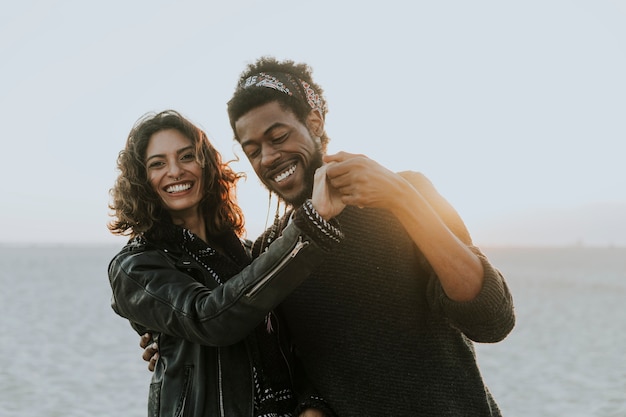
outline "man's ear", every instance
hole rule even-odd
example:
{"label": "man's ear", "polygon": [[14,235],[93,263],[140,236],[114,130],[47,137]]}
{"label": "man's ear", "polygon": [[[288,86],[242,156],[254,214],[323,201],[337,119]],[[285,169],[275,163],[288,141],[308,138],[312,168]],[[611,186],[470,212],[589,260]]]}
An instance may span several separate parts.
{"label": "man's ear", "polygon": [[324,132],[324,118],[319,110],[316,109],[311,111],[307,117],[306,124],[308,129],[314,136],[321,137]]}

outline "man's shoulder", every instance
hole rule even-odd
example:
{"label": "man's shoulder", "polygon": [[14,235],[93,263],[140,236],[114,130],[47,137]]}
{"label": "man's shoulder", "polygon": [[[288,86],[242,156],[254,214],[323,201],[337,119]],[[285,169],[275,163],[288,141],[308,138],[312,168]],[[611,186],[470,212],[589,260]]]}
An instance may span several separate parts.
{"label": "man's shoulder", "polygon": [[431,181],[423,173],[416,171],[406,170],[398,172],[398,176],[399,175],[411,183],[413,186],[421,188],[422,187],[432,187]]}

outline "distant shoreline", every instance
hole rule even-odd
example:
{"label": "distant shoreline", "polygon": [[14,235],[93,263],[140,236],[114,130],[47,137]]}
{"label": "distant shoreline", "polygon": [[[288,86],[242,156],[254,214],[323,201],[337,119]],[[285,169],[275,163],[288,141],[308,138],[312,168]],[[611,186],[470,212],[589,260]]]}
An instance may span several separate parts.
{"label": "distant shoreline", "polygon": [[[537,249],[548,250],[571,249],[626,249],[626,245],[612,244],[586,244],[582,243],[566,244],[538,244],[534,245],[524,244],[492,244],[482,245],[478,243],[475,245],[485,251],[494,250],[514,250]],[[62,248],[69,249],[73,248],[78,249],[113,249],[120,248],[126,244],[126,241],[118,243],[78,242],[0,242],[0,248],[9,248],[13,249],[26,248]]]}

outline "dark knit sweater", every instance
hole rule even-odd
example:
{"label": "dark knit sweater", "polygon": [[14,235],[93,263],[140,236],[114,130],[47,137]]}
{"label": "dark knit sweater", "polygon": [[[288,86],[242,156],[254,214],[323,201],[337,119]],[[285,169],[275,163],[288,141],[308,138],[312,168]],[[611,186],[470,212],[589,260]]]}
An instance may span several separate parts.
{"label": "dark knit sweater", "polygon": [[[447,298],[432,270],[396,218],[384,210],[348,207],[337,217],[346,238],[312,275],[283,302],[280,308],[309,378],[315,387],[340,417],[423,416],[501,416],[500,411],[484,384],[478,368],[471,340],[485,342],[499,341],[511,331],[515,321],[511,296],[502,277],[476,248],[471,247],[481,258],[485,268],[484,286],[478,297],[470,302],[458,303]],[[469,235],[455,213],[439,213],[461,239],[469,242]]]}

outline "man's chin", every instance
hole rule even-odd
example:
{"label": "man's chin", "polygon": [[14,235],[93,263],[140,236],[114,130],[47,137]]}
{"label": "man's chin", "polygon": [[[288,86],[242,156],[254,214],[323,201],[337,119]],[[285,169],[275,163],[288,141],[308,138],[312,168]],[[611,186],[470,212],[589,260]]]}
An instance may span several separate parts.
{"label": "man's chin", "polygon": [[319,167],[323,165],[321,153],[318,153],[316,156],[306,168],[303,172],[298,172],[295,177],[292,177],[290,186],[284,187],[278,187],[278,184],[272,181],[264,183],[267,189],[276,194],[285,202],[290,205],[296,207],[302,205],[306,200],[312,196],[315,171]]}
{"label": "man's chin", "polygon": [[274,191],[280,198],[288,204],[292,206],[299,206],[303,204],[306,200],[306,199],[310,197],[311,193],[304,190],[297,193],[282,193]]}
{"label": "man's chin", "polygon": [[285,196],[281,197],[283,200],[291,206],[297,207],[301,205],[309,198],[310,194],[311,193],[303,193],[292,197],[287,197]]}
{"label": "man's chin", "polygon": [[266,188],[271,192],[279,196],[279,198],[288,204],[288,205],[297,207],[303,204],[312,194],[312,187],[305,187],[298,191],[282,191],[273,187],[271,187],[267,184],[265,184]]}

